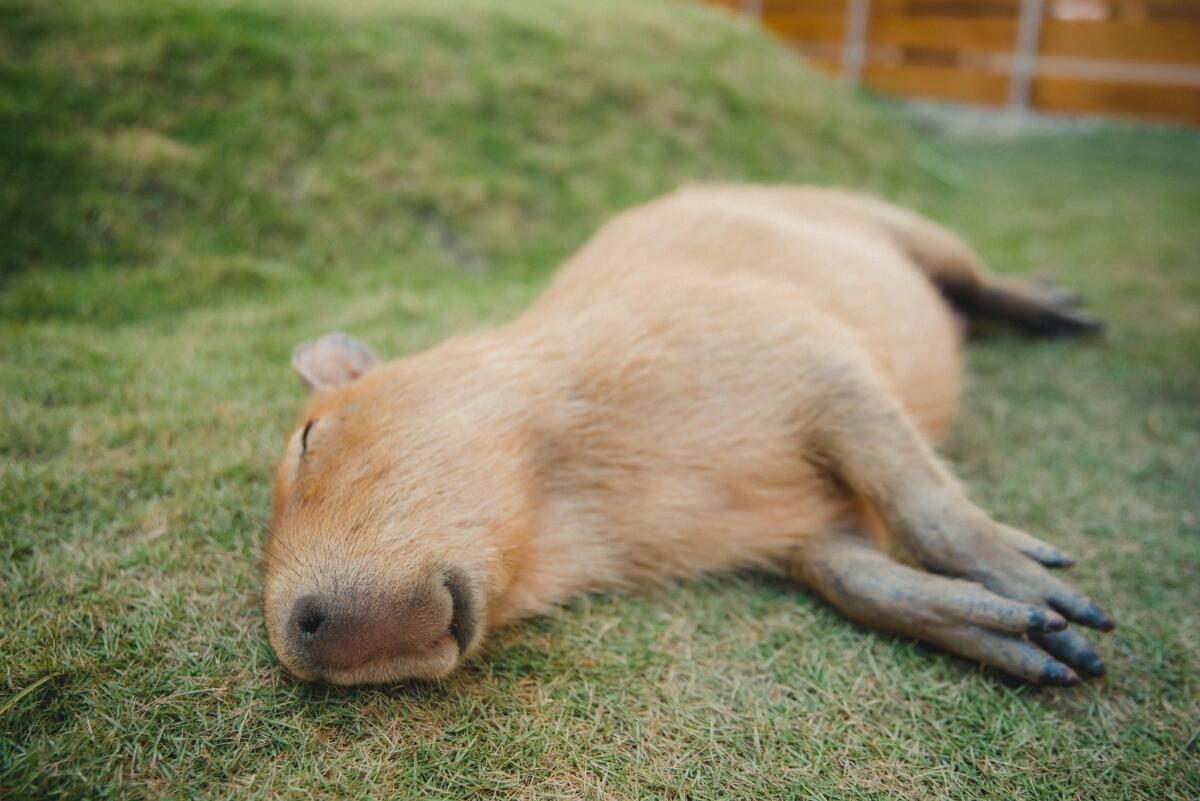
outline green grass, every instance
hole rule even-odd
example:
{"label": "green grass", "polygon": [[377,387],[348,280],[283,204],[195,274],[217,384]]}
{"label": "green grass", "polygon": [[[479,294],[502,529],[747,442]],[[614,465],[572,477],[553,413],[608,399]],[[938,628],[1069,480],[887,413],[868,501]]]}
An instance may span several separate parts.
{"label": "green grass", "polygon": [[[353,3],[187,3],[174,0],[0,0],[0,794],[6,797],[461,798],[1197,798],[1200,789],[1200,136],[1164,130],[1114,128],[991,139],[914,132],[887,109],[846,95],[755,34],[710,11],[662,2]],[[1017,687],[959,660],[857,627],[794,588],[749,577],[705,580],[646,595],[589,597],[550,617],[498,633],[485,655],[445,683],[355,691],[300,686],[283,675],[264,641],[255,568],[273,461],[301,398],[286,363],[292,343],[335,328],[394,355],[519,312],[558,261],[615,209],[701,177],[835,182],[872,189],[925,209],[962,231],[1000,271],[1045,270],[1087,294],[1112,331],[1102,343],[1078,345],[995,339],[970,345],[971,386],[949,455],[983,506],[1075,553],[1074,580],[1117,614],[1119,630],[1099,639],[1110,677],[1067,692]]]}

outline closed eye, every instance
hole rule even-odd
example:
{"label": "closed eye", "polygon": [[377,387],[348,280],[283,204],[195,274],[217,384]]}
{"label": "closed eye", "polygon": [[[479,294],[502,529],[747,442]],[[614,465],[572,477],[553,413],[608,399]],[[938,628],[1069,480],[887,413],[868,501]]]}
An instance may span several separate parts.
{"label": "closed eye", "polygon": [[304,455],[307,451],[307,442],[310,431],[313,426],[315,421],[308,421],[305,426],[302,433],[301,444],[302,446],[301,455]]}

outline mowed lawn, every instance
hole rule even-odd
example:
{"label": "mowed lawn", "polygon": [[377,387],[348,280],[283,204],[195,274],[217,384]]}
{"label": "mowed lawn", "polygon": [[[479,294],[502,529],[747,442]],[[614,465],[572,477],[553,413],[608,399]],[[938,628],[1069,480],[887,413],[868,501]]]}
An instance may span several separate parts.
{"label": "mowed lawn", "polygon": [[[1200,135],[1128,126],[1068,127],[1005,137],[915,129],[888,106],[846,95],[766,39],[716,12],[668,2],[361,3],[186,3],[173,0],[0,0],[0,603],[0,796],[7,798],[639,798],[1190,799],[1200,792]],[[1084,292],[1110,331],[1096,343],[1033,343],[1002,336],[968,344],[969,392],[947,455],[983,507],[1073,553],[1072,579],[1115,614],[1118,630],[1097,637],[1109,676],[1067,691],[1032,689],[910,641],[865,631],[793,587],[748,576],[706,579],[654,592],[584,598],[549,617],[497,633],[482,657],[443,683],[347,690],[297,685],[271,656],[260,615],[257,564],[274,461],[302,400],[287,359],[294,342],[340,328],[392,357],[519,313],[563,257],[615,210],[694,178],[835,182],[869,189],[918,207],[961,231],[999,272],[1044,272]]]}

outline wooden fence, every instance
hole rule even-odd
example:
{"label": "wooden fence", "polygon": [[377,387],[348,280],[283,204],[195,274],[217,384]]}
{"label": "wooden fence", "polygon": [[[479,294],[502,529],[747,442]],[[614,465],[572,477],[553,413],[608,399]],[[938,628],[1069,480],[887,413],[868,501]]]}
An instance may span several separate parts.
{"label": "wooden fence", "polygon": [[1200,0],[705,0],[752,17],[805,54],[819,67],[888,94],[1057,112],[1127,115],[1200,124]]}

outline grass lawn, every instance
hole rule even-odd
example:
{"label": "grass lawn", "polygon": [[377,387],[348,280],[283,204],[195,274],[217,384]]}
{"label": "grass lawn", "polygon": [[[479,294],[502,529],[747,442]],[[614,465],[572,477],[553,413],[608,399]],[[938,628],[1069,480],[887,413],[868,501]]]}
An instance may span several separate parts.
{"label": "grass lawn", "polygon": [[[915,130],[887,107],[845,95],[766,39],[716,12],[670,2],[554,0],[382,3],[0,0],[0,787],[3,798],[959,798],[1198,798],[1200,784],[1200,135],[1115,126],[998,137]],[[1016,686],[958,659],[859,628],[793,587],[746,577],[708,579],[645,595],[587,597],[556,614],[497,634],[481,659],[443,683],[348,691],[299,685],[282,674],[264,639],[256,562],[273,463],[302,396],[286,362],[294,342],[340,328],[395,356],[519,312],[559,261],[612,211],[697,177],[834,182],[871,189],[923,209],[963,232],[1000,272],[1045,271],[1085,293],[1112,330],[1104,341],[1078,345],[994,338],[969,345],[970,389],[948,455],[984,507],[1075,554],[1074,580],[1118,618],[1117,632],[1097,638],[1109,677],[1065,692]]]}

